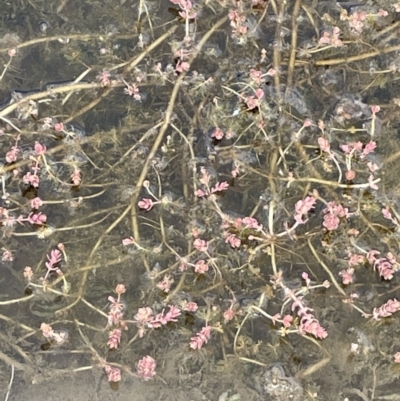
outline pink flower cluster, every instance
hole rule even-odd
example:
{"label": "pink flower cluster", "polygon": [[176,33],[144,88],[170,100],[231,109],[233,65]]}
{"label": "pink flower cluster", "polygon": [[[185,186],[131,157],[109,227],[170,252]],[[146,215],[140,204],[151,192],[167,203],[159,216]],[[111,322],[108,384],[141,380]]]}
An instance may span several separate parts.
{"label": "pink flower cluster", "polygon": [[190,66],[189,62],[181,60],[178,60],[177,65],[176,63],[175,71],[179,73],[185,72],[189,71],[190,67]]}
{"label": "pink flower cluster", "polygon": [[377,146],[376,142],[372,141],[371,141],[366,144],[365,145],[362,152],[360,156],[361,159],[365,158],[367,155],[375,151],[375,150]]}
{"label": "pink flower cluster", "polygon": [[77,186],[79,186],[81,182],[82,178],[81,174],[81,170],[78,168],[76,166],[73,172],[70,177],[71,179],[72,185]]}
{"label": "pink flower cluster", "polygon": [[8,250],[4,250],[2,256],[1,260],[4,262],[12,262],[14,259],[12,252]]}
{"label": "pink flower cluster", "polygon": [[251,217],[244,217],[246,218],[238,219],[237,218],[237,222],[240,222],[242,226],[244,226],[245,229],[253,229],[257,231],[261,231],[262,229],[262,225],[260,225],[256,219]]}
{"label": "pink flower cluster", "polygon": [[228,16],[232,30],[232,36],[239,38],[247,33],[248,29],[247,25],[245,24],[246,20],[246,16],[242,13],[241,13],[237,10],[230,10]]}
{"label": "pink flower cluster", "polygon": [[[258,232],[262,231],[263,227],[255,218],[251,217],[245,217],[243,218],[238,218],[234,220],[233,224],[234,228],[238,229],[239,230],[244,230],[249,229],[254,230]],[[230,227],[229,226],[229,224],[224,224],[224,228]]]}
{"label": "pink flower cluster", "polygon": [[[188,61],[189,59],[190,51],[186,49],[182,48],[181,48],[174,52],[175,55],[178,59],[177,63],[175,67],[175,71],[179,73],[182,73],[190,70],[190,65]],[[184,41],[188,44],[191,40],[190,36],[186,36]]]}
{"label": "pink flower cluster", "polygon": [[43,204],[43,202],[41,198],[37,197],[36,197],[32,199],[31,198],[30,204],[32,209],[39,209]]}
{"label": "pink flower cluster", "polygon": [[36,188],[38,188],[39,187],[40,179],[36,172],[40,170],[37,163],[36,166],[32,167],[33,170],[35,170],[34,174],[30,173],[32,172],[27,172],[23,177],[22,179],[25,184],[29,184]]}
{"label": "pink flower cluster", "polygon": [[321,326],[319,322],[312,313],[313,309],[309,308],[304,305],[302,296],[297,296],[292,305],[292,312],[297,308],[297,314],[300,318],[299,332],[303,335],[306,334],[311,334],[318,338],[322,339],[326,338],[328,334],[325,329]]}
{"label": "pink flower cluster", "polygon": [[339,276],[341,276],[343,285],[348,285],[354,282],[354,268],[348,268],[348,269],[340,271],[339,274]]}
{"label": "pink flower cluster", "polygon": [[193,5],[191,1],[189,0],[169,0],[174,4],[179,5],[182,11],[179,12],[179,14],[183,19],[188,20],[195,19],[197,15],[197,13],[193,11]]}
{"label": "pink flower cluster", "polygon": [[234,234],[225,233],[226,235],[225,243],[227,243],[233,248],[239,248],[241,245],[241,240]]}
{"label": "pink flower cluster", "polygon": [[260,88],[259,88],[255,90],[255,95],[253,95],[245,96],[244,100],[248,109],[249,110],[253,110],[259,107],[260,107],[262,99],[263,99],[264,95],[265,95],[263,90]]}
{"label": "pink flower cluster", "polygon": [[50,251],[50,255],[47,255],[47,260],[48,260],[45,264],[47,271],[45,275],[42,279],[43,284],[45,284],[49,275],[51,272],[55,272],[59,275],[60,275],[64,274],[62,272],[57,265],[61,262],[62,258],[62,256],[61,252],[57,249]]}
{"label": "pink flower cluster", "polygon": [[226,323],[234,319],[236,312],[231,308],[229,308],[223,312],[224,323]]}
{"label": "pink flower cluster", "polygon": [[386,257],[379,258],[375,257],[381,253],[375,250],[371,250],[367,255],[367,258],[370,264],[373,265],[374,269],[377,269],[381,277],[385,280],[391,280],[395,272],[399,269],[399,265],[394,255],[390,252],[386,253]]}
{"label": "pink flower cluster", "polygon": [[138,202],[138,207],[141,209],[145,209],[143,210],[150,211],[153,207],[153,206],[161,202],[157,201],[156,202],[149,198],[144,198]]}
{"label": "pink flower cluster", "polygon": [[306,223],[308,219],[304,220],[303,221],[303,216],[307,215],[309,211],[315,208],[316,200],[313,196],[309,196],[304,199],[297,202],[296,201],[295,207],[295,211],[294,215],[295,221],[299,224],[304,224]]}
{"label": "pink flower cluster", "polygon": [[111,85],[111,75],[109,71],[104,70],[96,76],[96,79],[100,82],[103,87],[107,87]]}
{"label": "pink flower cluster", "polygon": [[318,140],[318,144],[320,148],[323,152],[328,153],[331,157],[333,156],[330,151],[330,144],[328,140],[322,137],[319,137]]}
{"label": "pink flower cluster", "polygon": [[209,270],[209,266],[207,262],[205,260],[201,259],[197,261],[196,261],[194,269],[196,273],[200,274],[204,274]]}
{"label": "pink flower cluster", "polygon": [[199,197],[207,197],[212,194],[219,192],[224,191],[228,189],[229,185],[227,182],[217,182],[210,190],[210,185],[211,177],[208,173],[204,166],[200,170],[201,176],[199,179],[200,183],[204,185],[205,189],[198,189],[195,191],[195,195]]}
{"label": "pink flower cluster", "polygon": [[[116,299],[111,296],[107,299],[111,302],[108,318],[108,325],[115,327],[109,332],[109,336],[107,344],[110,349],[117,349],[121,341],[122,329],[127,329],[127,323],[135,323],[138,327],[138,333],[141,338],[144,334],[145,326],[155,328],[161,327],[169,322],[177,322],[176,318],[181,314],[180,310],[172,305],[167,313],[163,311],[155,316],[151,308],[140,308],[135,316],[135,321],[122,321],[124,307],[121,301],[121,295],[126,292],[125,286],[121,284],[117,284],[115,291],[119,297]],[[152,357],[147,356],[138,361],[136,366],[138,375],[142,379],[147,380],[151,379],[156,373],[155,371],[156,363]],[[110,382],[117,382],[121,380],[121,370],[104,363],[104,368]]]}
{"label": "pink flower cluster", "polygon": [[126,88],[124,88],[124,93],[134,98],[135,100],[140,101],[141,101],[141,96],[139,91],[139,87],[135,83],[131,84],[126,83]]}
{"label": "pink flower cluster", "polygon": [[[124,306],[121,300],[121,296],[126,290],[125,286],[121,284],[118,284],[115,290],[118,296],[116,300],[112,295],[107,298],[110,303],[108,318],[108,326],[118,326],[125,327],[123,320],[122,322]],[[111,343],[114,345],[119,345],[115,341]],[[117,335],[115,332],[113,336]]]}
{"label": "pink flower cluster", "polygon": [[121,381],[121,371],[119,368],[113,367],[109,365],[105,365],[104,368],[107,375],[109,381],[112,382],[116,382],[114,383]]}
{"label": "pink flower cluster", "polygon": [[207,197],[211,194],[213,194],[219,192],[224,191],[228,189],[229,185],[227,182],[217,182],[211,189],[210,191],[205,191],[201,189],[197,189],[195,192],[195,195],[199,197]]}
{"label": "pink flower cluster", "polygon": [[[371,250],[365,255],[354,254],[350,253],[349,256],[348,263],[349,267],[358,265],[363,263],[367,261],[374,267],[374,270],[378,270],[379,274],[385,280],[392,280],[394,273],[398,270],[400,266],[392,252],[388,252],[385,257],[378,257],[380,254],[380,252],[376,250]],[[346,278],[347,281],[351,278],[347,277],[347,274],[342,274],[344,271],[339,274],[342,275],[342,279]],[[348,282],[342,282],[345,284],[348,284],[353,281]],[[349,269],[345,272],[349,272],[351,270],[355,269]],[[350,274],[353,275],[353,273]]]}
{"label": "pink flower cluster", "polygon": [[366,259],[364,255],[349,253],[349,257],[348,262],[349,267],[354,266],[356,266],[364,263]]}
{"label": "pink flower cluster", "polygon": [[266,0],[253,0],[251,1],[253,8],[258,7],[263,9],[267,7],[268,3]]}
{"label": "pink flower cluster", "polygon": [[352,14],[348,19],[349,25],[352,31],[357,33],[361,33],[363,30],[364,26],[364,22],[368,16],[366,12],[364,11],[357,11]]}
{"label": "pink flower cluster", "polygon": [[150,380],[152,378],[156,375],[155,369],[156,367],[156,361],[150,356],[146,356],[137,362],[136,366],[139,377],[146,381]]}
{"label": "pink flower cluster", "polygon": [[147,328],[158,328],[170,322],[177,322],[177,317],[181,316],[181,312],[178,307],[171,305],[173,306],[169,306],[169,311],[164,314],[164,310],[156,315],[150,307],[139,308],[137,313],[134,317],[134,321],[138,327],[138,331],[139,337],[143,337]]}
{"label": "pink flower cluster", "polygon": [[192,312],[196,312],[198,309],[198,304],[196,302],[192,301],[186,301],[186,300],[182,302],[182,309],[186,311]]}
{"label": "pink flower cluster", "polygon": [[379,320],[382,318],[391,316],[394,313],[400,310],[400,302],[396,299],[392,299],[394,300],[389,300],[384,304],[378,308],[374,308],[373,313],[373,317],[375,320]]}
{"label": "pink flower cluster", "polygon": [[54,130],[57,132],[62,132],[66,133],[65,129],[64,124],[63,122],[56,122],[54,125]]}
{"label": "pink flower cluster", "polygon": [[47,148],[46,146],[39,143],[40,142],[35,142],[34,149],[36,155],[41,156],[45,154],[47,150]]}
{"label": "pink flower cluster", "polygon": [[358,10],[353,13],[348,17],[346,12],[341,14],[341,20],[348,20],[349,26],[352,32],[359,34],[364,30],[365,26],[365,21],[371,20],[375,17],[386,17],[389,13],[383,9],[379,9],[379,11],[375,14],[368,13],[363,10]]}
{"label": "pink flower cluster", "polygon": [[107,342],[107,346],[108,345],[110,349],[117,349],[120,343],[121,339],[122,332],[121,329],[113,329],[113,330],[109,332],[109,338]]}
{"label": "pink flower cluster", "polygon": [[[328,334],[313,314],[314,310],[306,306],[303,300],[304,297],[300,295],[300,292],[296,292],[290,288],[284,287],[284,290],[286,297],[292,299],[292,304],[291,309],[293,313],[295,311],[300,318],[299,333],[303,335],[307,334],[311,334],[318,338],[322,339],[326,338]],[[282,279],[282,272],[280,271],[276,277],[274,277],[272,282],[274,286],[278,285],[283,286]],[[302,277],[305,281],[307,290],[311,290],[311,281],[309,278],[307,273],[303,272]],[[284,327],[289,327],[293,320],[287,317],[284,323]],[[325,282],[321,285],[327,289],[329,286],[329,282]],[[279,315],[276,317],[280,318],[280,313]]]}
{"label": "pink flower cluster", "polygon": [[252,68],[252,69],[249,70],[249,75],[251,79],[257,86],[261,86],[264,82],[265,84],[265,79],[263,78],[263,74],[261,70],[257,70]]}
{"label": "pink flower cluster", "polygon": [[331,33],[327,31],[324,31],[323,34],[319,40],[319,44],[330,45],[334,47],[339,47],[343,46],[343,42],[339,39],[340,33],[340,28],[336,27],[334,27]]}
{"label": "pink flower cluster", "polygon": [[39,163],[39,159],[45,157],[44,155],[46,152],[46,146],[36,142],[34,148],[36,155],[40,157],[37,159],[32,156],[34,163],[31,167],[31,169],[33,173],[29,171],[22,177],[23,182],[37,188],[39,187],[40,179],[38,175],[38,173],[40,170]]}
{"label": "pink flower cluster", "polygon": [[327,204],[327,206],[323,209],[324,217],[323,225],[328,231],[335,230],[339,227],[340,219],[344,217],[348,218],[350,215],[347,208],[343,208],[342,204],[336,204],[333,200]]}
{"label": "pink flower cluster", "polygon": [[0,222],[2,226],[8,226],[10,227],[16,224],[16,220],[15,216],[12,215],[7,208],[0,207]]}
{"label": "pink flower cluster", "polygon": [[200,252],[207,252],[208,248],[208,242],[199,238],[198,238],[194,240],[193,244],[196,250]]}
{"label": "pink flower cluster", "polygon": [[275,325],[276,321],[280,322],[283,324],[284,328],[288,328],[292,325],[293,319],[294,321],[293,316],[289,315],[282,316],[280,313],[278,313],[273,316],[271,316],[272,323]]}
{"label": "pink flower cluster", "polygon": [[272,76],[276,75],[276,70],[275,70],[272,68],[269,69],[267,73],[264,74],[261,70],[257,70],[252,68],[252,69],[249,70],[249,75],[252,82],[258,86],[260,86],[265,83],[266,79],[263,77],[268,76]]}
{"label": "pink flower cluster", "polygon": [[17,145],[13,146],[11,148],[6,154],[5,158],[7,163],[12,163],[16,161],[21,151],[20,150]]}
{"label": "pink flower cluster", "polygon": [[225,243],[229,244],[233,248],[239,248],[242,242],[241,237],[247,237],[249,240],[257,238],[252,235],[249,235],[249,233],[244,233],[245,230],[254,230],[258,232],[262,232],[263,227],[256,219],[251,217],[237,218],[232,221],[226,216],[222,225],[224,230],[223,234],[225,238]]}
{"label": "pink flower cluster", "polygon": [[190,343],[190,348],[195,349],[200,349],[204,344],[208,342],[208,341],[211,337],[211,331],[212,327],[208,325],[204,327],[203,327],[200,332],[197,333],[196,336],[192,337]]}
{"label": "pink flower cluster", "polygon": [[135,244],[135,241],[133,237],[131,236],[132,237],[125,238],[122,240],[122,244],[125,246],[128,246],[132,244]]}
{"label": "pink flower cluster", "polygon": [[67,331],[63,330],[56,330],[58,331],[53,330],[52,326],[49,325],[45,323],[42,323],[40,327],[40,331],[41,330],[44,337],[55,342],[57,345],[61,345],[68,341],[69,336]]}
{"label": "pink flower cluster", "polygon": [[[47,221],[47,216],[40,212],[36,213],[36,211],[32,212],[25,218],[22,214],[16,218],[14,215],[9,213],[8,209],[0,207],[0,223],[4,226],[11,227],[18,223],[22,225],[25,221],[31,224],[42,225]],[[31,208],[37,210],[43,204],[42,200],[38,197],[31,199],[30,204]]]}
{"label": "pink flower cluster", "polygon": [[[209,270],[209,266],[206,260],[202,259],[198,259],[200,260],[197,260],[194,266],[194,271],[199,274],[204,274]],[[208,242],[202,239],[198,238],[196,238],[193,243],[194,246],[197,251],[205,253],[209,256],[207,252],[208,248]]]}
{"label": "pink flower cluster", "polygon": [[169,292],[174,281],[173,277],[167,274],[167,275],[164,276],[163,279],[156,284],[157,288],[158,288],[164,292],[167,293]]}
{"label": "pink flower cluster", "polygon": [[355,154],[359,155],[360,159],[364,159],[367,155],[375,151],[376,147],[377,147],[376,142],[372,141],[369,142],[364,145],[362,142],[358,141],[359,142],[354,142],[340,145],[341,148],[345,154],[351,157],[354,153]]}
{"label": "pink flower cluster", "polygon": [[213,131],[211,135],[211,137],[216,139],[217,140],[222,140],[225,134],[224,133],[222,129],[218,127],[216,127]]}
{"label": "pink flower cluster", "polygon": [[383,217],[392,221],[396,226],[400,227],[399,220],[398,222],[397,218],[393,218],[393,217],[388,207],[386,207],[382,209],[382,213]]}
{"label": "pink flower cluster", "polygon": [[[47,216],[41,212],[37,213],[31,212],[25,219],[23,215],[21,215],[14,221],[20,223],[21,225],[25,221],[31,224],[39,225],[43,225],[47,220]],[[12,221],[8,222],[11,223],[11,222]]]}

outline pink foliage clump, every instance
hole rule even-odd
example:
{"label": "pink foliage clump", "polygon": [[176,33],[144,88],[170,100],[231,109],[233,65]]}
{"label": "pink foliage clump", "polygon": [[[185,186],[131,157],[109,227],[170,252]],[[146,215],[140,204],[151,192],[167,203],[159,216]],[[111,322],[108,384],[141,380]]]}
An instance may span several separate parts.
{"label": "pink foliage clump", "polygon": [[139,360],[136,366],[139,377],[146,381],[147,381],[154,377],[156,374],[155,370],[156,366],[156,361],[150,356],[146,356]]}
{"label": "pink foliage clump", "polygon": [[378,308],[374,308],[373,313],[373,317],[375,320],[379,320],[382,318],[391,316],[394,313],[400,310],[400,302],[396,299],[392,299],[394,300],[389,300]]}
{"label": "pink foliage clump", "polygon": [[115,329],[109,332],[109,338],[107,344],[108,345],[110,349],[117,349],[120,343],[121,339],[121,330],[119,329]]}
{"label": "pink foliage clump", "polygon": [[119,382],[121,379],[121,373],[120,369],[113,367],[109,365],[105,365],[105,371],[110,382]]}
{"label": "pink foliage clump", "polygon": [[344,208],[341,204],[337,204],[333,200],[327,204],[326,208],[323,209],[324,217],[323,225],[326,229],[330,231],[335,230],[338,228],[340,222],[340,218],[349,217],[350,215],[347,208]]}
{"label": "pink foliage clump", "polygon": [[294,216],[295,220],[298,224],[303,224],[307,222],[307,219],[303,221],[303,216],[308,214],[309,211],[315,208],[316,199],[311,196],[309,196],[304,199],[297,202],[296,201],[295,208],[295,212]]}
{"label": "pink foliage clump", "polygon": [[192,337],[190,343],[190,348],[194,349],[198,349],[202,348],[203,344],[208,342],[208,341],[211,337],[211,326],[207,325],[208,326],[203,327],[200,332],[197,333],[196,336]]}

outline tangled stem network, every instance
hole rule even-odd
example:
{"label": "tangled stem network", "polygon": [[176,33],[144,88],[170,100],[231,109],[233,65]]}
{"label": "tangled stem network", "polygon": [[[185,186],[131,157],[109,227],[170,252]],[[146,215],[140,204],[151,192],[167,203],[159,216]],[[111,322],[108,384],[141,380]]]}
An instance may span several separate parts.
{"label": "tangled stem network", "polygon": [[[54,351],[70,356],[81,352],[80,366],[71,363],[70,372],[93,370],[107,377],[114,391],[127,376],[180,390],[182,382],[202,399],[216,399],[213,383],[215,372],[223,371],[238,388],[253,389],[252,399],[333,400],[354,392],[365,400],[387,396],[384,388],[398,373],[400,327],[394,317],[400,307],[395,294],[399,262],[398,160],[397,120],[400,115],[397,82],[399,68],[397,34],[400,5],[377,0],[367,3],[266,0],[234,1],[185,0],[122,2],[106,10],[107,2],[90,2],[91,18],[83,20],[88,11],[78,2],[75,21],[65,0],[57,6],[58,17],[41,23],[34,36],[31,22],[42,17],[32,0],[27,24],[16,29],[5,18],[0,37],[0,55],[3,67],[0,78],[0,140],[2,144],[0,227],[2,234],[2,337],[9,346],[0,348],[0,361],[12,371],[6,397],[12,396],[12,383],[23,376],[34,382],[66,372],[64,367],[49,364]],[[245,372],[260,376],[261,386],[249,383]],[[202,385],[194,383],[197,372],[203,376]],[[16,11],[5,4],[9,16]]]}

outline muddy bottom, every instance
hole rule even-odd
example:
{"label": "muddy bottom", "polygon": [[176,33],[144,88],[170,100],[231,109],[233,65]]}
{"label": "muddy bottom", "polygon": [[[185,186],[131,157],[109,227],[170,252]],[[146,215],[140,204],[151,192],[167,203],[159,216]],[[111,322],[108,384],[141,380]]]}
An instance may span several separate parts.
{"label": "muddy bottom", "polygon": [[[169,384],[163,383],[163,379],[159,378],[148,382],[142,382],[133,378],[126,378],[121,382],[117,391],[113,390],[102,372],[98,371],[87,371],[74,376],[61,377],[38,384],[26,384],[19,382],[17,373],[9,396],[8,401],[21,401],[25,400],[34,401],[102,401],[110,400],[128,401],[153,401],[160,400],[183,401],[201,401],[236,400],[257,401],[262,399],[258,394],[240,383],[232,384],[235,378],[225,376],[219,378],[226,384],[222,387],[220,382],[210,383],[207,378],[208,389],[202,389],[202,385],[196,386],[192,380],[179,384],[175,383]],[[5,399],[7,389],[0,391],[0,399]],[[215,387],[215,396],[210,396],[210,390]]]}

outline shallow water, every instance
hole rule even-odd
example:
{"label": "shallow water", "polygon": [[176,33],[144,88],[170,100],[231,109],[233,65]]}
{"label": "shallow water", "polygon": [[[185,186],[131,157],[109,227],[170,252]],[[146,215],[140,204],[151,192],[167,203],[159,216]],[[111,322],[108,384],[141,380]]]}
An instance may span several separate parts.
{"label": "shallow water", "polygon": [[[16,2],[1,10],[0,53],[5,69],[0,82],[0,105],[3,191],[1,209],[3,260],[0,287],[0,357],[3,397],[8,399],[141,400],[287,400],[364,400],[393,399],[399,368],[394,356],[400,349],[396,314],[377,320],[372,317],[373,310],[398,295],[398,163],[397,36],[398,14],[394,6],[378,2],[364,8],[342,3],[345,11],[322,2],[264,3],[196,2],[186,25],[179,5],[171,2],[82,2],[63,0],[44,6],[40,1]],[[149,354],[156,362],[156,375],[147,382],[137,377],[138,362]],[[26,90],[41,88],[13,105],[8,100],[12,90]],[[127,288],[120,296],[122,316],[111,315],[119,283]],[[105,365],[122,370],[120,383],[108,382]],[[108,349],[109,332],[115,329],[122,332],[117,349]],[[297,216],[298,201],[314,196],[316,202]],[[138,322],[139,308],[152,308],[150,320]],[[43,323],[53,326],[53,338],[46,338],[39,329]],[[182,314],[167,323],[171,304]],[[292,32],[298,31],[297,51],[291,54]],[[211,333],[206,342],[198,333],[210,325]],[[45,224],[34,224],[29,219],[40,218],[40,213],[46,214]],[[43,289],[47,261],[53,268]],[[32,267],[32,279],[23,278],[26,265]],[[55,341],[59,332],[68,333],[68,341]],[[60,249],[59,260],[52,264],[51,252]],[[36,188],[32,177],[36,166],[40,184]],[[35,147],[35,141],[47,147],[41,154]],[[44,202],[37,208],[30,203],[37,197]],[[312,327],[306,325],[310,312],[315,320]],[[344,284],[345,271],[354,282]],[[60,82],[48,89],[46,82]],[[340,215],[338,205],[348,209]]]}

